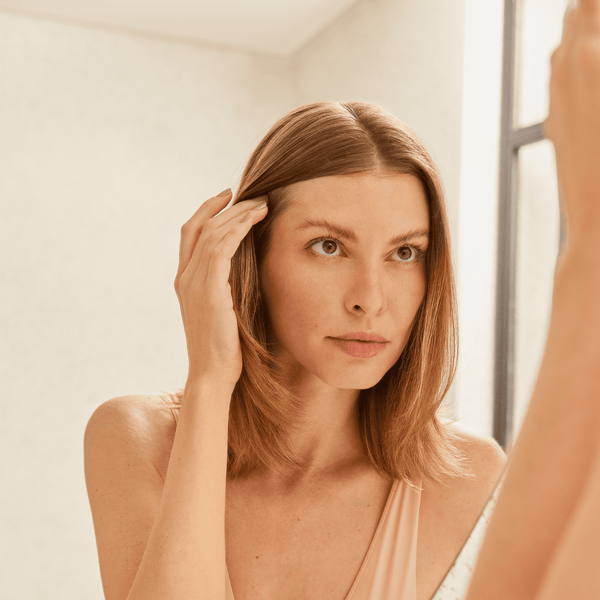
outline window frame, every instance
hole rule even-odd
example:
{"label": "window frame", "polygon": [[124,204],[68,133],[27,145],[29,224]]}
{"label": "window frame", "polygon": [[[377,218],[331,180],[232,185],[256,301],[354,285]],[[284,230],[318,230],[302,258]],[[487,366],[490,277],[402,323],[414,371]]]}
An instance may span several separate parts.
{"label": "window frame", "polygon": [[[506,450],[510,443],[514,430],[516,304],[517,240],[518,196],[519,170],[518,153],[522,147],[544,140],[544,122],[521,128],[514,128],[515,81],[517,0],[504,0],[503,50],[502,73],[498,214],[494,348],[493,437]],[[564,225],[561,210],[559,252],[563,245]]]}

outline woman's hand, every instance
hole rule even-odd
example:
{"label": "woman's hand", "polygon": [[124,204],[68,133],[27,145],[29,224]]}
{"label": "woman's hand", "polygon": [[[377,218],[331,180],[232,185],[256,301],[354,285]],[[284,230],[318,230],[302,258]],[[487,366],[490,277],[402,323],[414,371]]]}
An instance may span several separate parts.
{"label": "woman's hand", "polygon": [[600,0],[580,0],[578,6],[566,15],[561,43],[554,52],[551,59],[550,104],[549,115],[545,123],[545,135],[555,146],[557,167],[562,199],[568,222],[568,245],[584,246],[596,239],[596,249],[600,232]]}
{"label": "woman's hand", "polygon": [[188,378],[186,388],[200,382],[207,380],[233,389],[241,374],[242,368],[242,357],[236,316],[234,311],[231,290],[228,280],[233,255],[252,226],[267,214],[267,208],[257,209],[261,204],[266,204],[266,196],[236,204],[219,214],[231,199],[231,190],[227,190],[203,203],[196,213],[182,226],[178,271],[175,280],[175,289],[180,303],[186,338],[189,362]]}

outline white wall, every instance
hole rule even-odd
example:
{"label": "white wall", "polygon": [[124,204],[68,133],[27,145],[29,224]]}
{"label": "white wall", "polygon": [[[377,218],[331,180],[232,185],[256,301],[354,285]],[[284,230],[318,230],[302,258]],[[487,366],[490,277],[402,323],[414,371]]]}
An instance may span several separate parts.
{"label": "white wall", "polygon": [[497,223],[502,53],[503,0],[466,0],[465,21],[464,88],[462,111],[462,144],[460,162],[460,201],[458,219],[457,285],[459,293],[460,329],[460,356],[457,374],[457,392],[456,413],[464,423],[488,435],[492,435],[493,415],[493,383]]}
{"label": "white wall", "polygon": [[249,152],[275,119],[300,103],[316,100],[366,99],[391,109],[423,138],[440,166],[448,198],[453,235],[459,230],[463,101],[464,2],[362,0],[289,61],[273,59],[0,13],[0,190],[1,314],[0,365],[3,388],[0,448],[5,458],[0,499],[3,596],[12,599],[102,599],[92,524],[85,489],[82,459],[83,430],[92,410],[107,398],[130,393],[152,393],[182,385],[186,367],[185,340],[173,287],[180,226],[206,198],[236,183]]}

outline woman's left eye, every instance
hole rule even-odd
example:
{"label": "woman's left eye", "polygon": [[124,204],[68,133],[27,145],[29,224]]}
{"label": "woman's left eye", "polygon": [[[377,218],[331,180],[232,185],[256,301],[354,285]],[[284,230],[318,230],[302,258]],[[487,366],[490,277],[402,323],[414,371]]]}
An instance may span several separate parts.
{"label": "woman's left eye", "polygon": [[[424,257],[425,253],[420,247],[406,245],[399,248],[395,251],[401,259],[395,262],[406,263],[413,263],[420,258]],[[340,242],[334,238],[320,238],[310,244],[310,248],[319,244],[323,244],[324,253],[316,252],[319,256],[340,256],[333,253],[337,248],[341,246]]]}
{"label": "woman's left eye", "polygon": [[398,255],[402,257],[402,258],[407,260],[403,260],[400,262],[413,262],[417,257],[417,251],[415,247],[409,246],[404,246],[398,249]]}

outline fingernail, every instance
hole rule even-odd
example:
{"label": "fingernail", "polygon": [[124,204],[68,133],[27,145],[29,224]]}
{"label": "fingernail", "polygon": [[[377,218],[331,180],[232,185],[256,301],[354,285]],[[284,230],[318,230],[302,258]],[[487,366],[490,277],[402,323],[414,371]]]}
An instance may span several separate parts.
{"label": "fingernail", "polygon": [[231,192],[231,188],[227,188],[218,194],[217,197],[223,197],[227,195]]}
{"label": "fingernail", "polygon": [[253,210],[260,210],[266,207],[267,205],[267,203],[263,203],[253,208]]}

